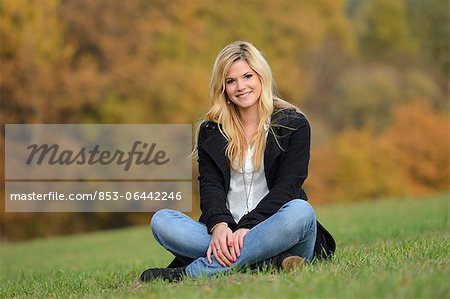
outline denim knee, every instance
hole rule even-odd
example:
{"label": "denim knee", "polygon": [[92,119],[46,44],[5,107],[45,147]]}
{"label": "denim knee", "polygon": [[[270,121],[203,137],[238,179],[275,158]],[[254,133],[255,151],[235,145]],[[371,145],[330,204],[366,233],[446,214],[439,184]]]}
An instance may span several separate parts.
{"label": "denim knee", "polygon": [[168,228],[167,221],[169,217],[173,214],[173,210],[167,209],[161,209],[154,214],[150,222],[150,226],[153,234],[158,241],[160,235],[164,235],[164,231]]}
{"label": "denim knee", "polygon": [[285,204],[282,208],[286,214],[286,225],[285,229],[291,230],[298,231],[299,227],[307,229],[311,228],[315,225],[316,221],[316,216],[313,208],[307,201],[300,199],[294,199]]}

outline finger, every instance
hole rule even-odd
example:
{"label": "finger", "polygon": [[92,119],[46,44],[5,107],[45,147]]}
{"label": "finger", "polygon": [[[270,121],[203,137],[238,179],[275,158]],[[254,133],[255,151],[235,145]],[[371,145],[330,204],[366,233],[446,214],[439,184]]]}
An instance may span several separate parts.
{"label": "finger", "polygon": [[245,235],[246,234],[240,234],[239,237],[239,242],[238,240],[240,249],[244,248],[243,247],[243,239]]}
{"label": "finger", "polygon": [[228,247],[226,247],[225,250],[221,250],[222,254],[222,259],[224,262],[226,266],[230,267],[232,262],[232,259],[231,254]]}
{"label": "finger", "polygon": [[212,264],[211,254],[212,250],[212,248],[210,244],[207,250],[207,259],[209,264]]}
{"label": "finger", "polygon": [[234,246],[232,246],[230,247],[229,245],[228,249],[230,253],[231,257],[231,261],[233,264],[236,260],[236,254]]}
{"label": "finger", "polygon": [[236,233],[234,240],[234,251],[236,252],[236,256],[239,257],[240,255],[239,237],[238,233],[237,235]]}
{"label": "finger", "polygon": [[236,255],[233,244],[234,244],[234,234],[230,231],[227,237],[228,242],[227,242],[229,253],[230,251],[231,258],[231,262],[235,262],[236,260]]}
{"label": "finger", "polygon": [[231,262],[232,258],[230,252],[229,253],[229,248],[226,243],[227,242],[222,242],[220,245],[220,253],[218,254],[222,254],[222,259],[226,264],[227,266],[231,266]]}
{"label": "finger", "polygon": [[214,255],[216,259],[219,263],[220,264],[224,267],[226,266],[224,256],[221,251],[222,251],[220,245],[221,244],[216,244],[213,249]]}
{"label": "finger", "polygon": [[228,247],[232,247],[234,242],[234,235],[230,230],[227,234],[227,245]]}
{"label": "finger", "polygon": [[213,255],[218,263],[221,265],[222,265],[222,267],[224,266],[222,261],[216,249],[215,248],[215,247],[212,249]]}

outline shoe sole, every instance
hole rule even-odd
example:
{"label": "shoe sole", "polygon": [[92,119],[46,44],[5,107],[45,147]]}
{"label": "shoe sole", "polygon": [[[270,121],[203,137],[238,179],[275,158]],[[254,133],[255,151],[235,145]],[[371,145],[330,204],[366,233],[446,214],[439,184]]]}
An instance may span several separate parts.
{"label": "shoe sole", "polygon": [[287,272],[289,272],[302,268],[304,264],[304,260],[302,257],[296,256],[289,256],[282,261],[282,269]]}

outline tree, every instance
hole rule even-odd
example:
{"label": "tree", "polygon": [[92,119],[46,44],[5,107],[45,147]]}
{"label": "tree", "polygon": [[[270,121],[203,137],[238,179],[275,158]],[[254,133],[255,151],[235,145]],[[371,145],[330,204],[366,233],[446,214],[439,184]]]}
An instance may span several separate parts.
{"label": "tree", "polygon": [[375,58],[386,60],[391,62],[396,61],[404,62],[409,60],[416,55],[417,44],[410,32],[407,20],[407,6],[403,0],[389,1],[391,0],[368,0],[361,3],[356,16],[356,32],[358,36],[361,52],[361,54],[371,60]]}
{"label": "tree", "polygon": [[59,1],[52,0],[39,3],[20,0],[18,1],[6,0],[0,3],[0,62],[2,70],[0,80],[2,114],[5,122],[50,122],[58,119],[58,105],[66,105],[58,95],[63,94],[64,86],[64,73],[67,69],[67,63],[72,51],[71,45],[65,43],[62,32],[62,26],[58,17]]}

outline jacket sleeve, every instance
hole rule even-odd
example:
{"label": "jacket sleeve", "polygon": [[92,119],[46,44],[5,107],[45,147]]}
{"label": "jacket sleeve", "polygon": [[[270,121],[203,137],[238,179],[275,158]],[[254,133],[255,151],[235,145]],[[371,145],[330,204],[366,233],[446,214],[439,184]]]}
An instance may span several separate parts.
{"label": "jacket sleeve", "polygon": [[218,165],[214,161],[202,146],[202,143],[208,138],[208,130],[212,130],[206,127],[207,121],[201,125],[199,134],[198,147],[199,182],[200,186],[200,208],[202,212],[202,220],[206,225],[209,233],[213,226],[221,222],[226,222],[232,230],[236,225],[236,224],[230,212],[226,206],[227,195],[225,189],[225,180]]}
{"label": "jacket sleeve", "polygon": [[287,202],[298,197],[300,189],[308,174],[308,166],[310,155],[310,126],[305,117],[298,120],[297,129],[291,132],[289,136],[289,141],[287,151],[282,154],[278,172],[275,176],[275,180],[269,192],[259,203],[254,210],[242,217],[237,225],[236,229],[243,228],[251,228],[263,221],[275,213]]}

